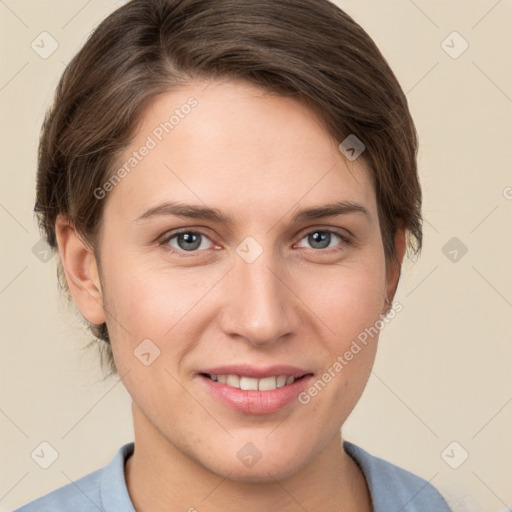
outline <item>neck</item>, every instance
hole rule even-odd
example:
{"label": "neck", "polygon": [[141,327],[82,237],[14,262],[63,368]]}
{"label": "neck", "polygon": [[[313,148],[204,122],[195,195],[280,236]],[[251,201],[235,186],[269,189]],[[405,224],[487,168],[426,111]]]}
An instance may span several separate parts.
{"label": "neck", "polygon": [[320,455],[295,474],[280,480],[273,479],[263,482],[247,482],[230,479],[230,475],[222,476],[212,472],[198,462],[189,458],[178,448],[159,435],[148,435],[148,421],[137,408],[133,406],[135,434],[135,451],[125,464],[125,477],[130,497],[137,512],[168,512],[174,510],[222,512],[242,509],[246,512],[258,512],[262,510],[279,510],[285,512],[337,510],[345,512],[372,512],[371,500],[365,478],[358,466],[343,449],[341,436],[334,437]]}

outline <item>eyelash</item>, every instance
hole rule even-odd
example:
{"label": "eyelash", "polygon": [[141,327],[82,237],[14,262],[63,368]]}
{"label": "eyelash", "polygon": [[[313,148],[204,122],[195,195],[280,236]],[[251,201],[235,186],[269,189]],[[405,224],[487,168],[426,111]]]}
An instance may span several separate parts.
{"label": "eyelash", "polygon": [[[168,245],[171,240],[184,233],[199,235],[208,239],[211,241],[208,235],[200,231],[191,229],[181,229],[183,230],[174,231],[168,234],[160,243],[162,246],[166,246],[166,249],[173,253],[181,255],[185,257],[190,257],[206,251],[208,249],[190,251],[186,251],[172,247]],[[300,241],[312,234],[319,232],[333,234],[340,238],[344,245],[351,245],[352,243],[349,237],[335,230],[324,228],[317,228],[304,233],[300,238]],[[325,249],[318,249],[312,248],[309,250],[319,253],[330,254],[343,251],[344,249],[329,248]]]}

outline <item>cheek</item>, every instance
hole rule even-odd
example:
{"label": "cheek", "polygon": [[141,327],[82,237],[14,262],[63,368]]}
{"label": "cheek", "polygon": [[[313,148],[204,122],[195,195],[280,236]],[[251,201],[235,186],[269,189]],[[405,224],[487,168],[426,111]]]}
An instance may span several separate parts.
{"label": "cheek", "polygon": [[107,280],[105,305],[110,314],[108,325],[116,358],[127,365],[134,349],[145,339],[151,339],[166,357],[174,358],[179,356],[181,352],[194,343],[195,335],[200,331],[203,318],[197,317],[200,309],[196,307],[209,289],[213,287],[218,277],[211,273],[201,278],[201,273],[193,269],[182,272],[170,272],[168,268],[159,269],[148,266],[145,262],[134,257],[133,261],[124,261],[110,267],[106,272]]}
{"label": "cheek", "polygon": [[325,273],[318,273],[314,280],[314,286],[312,286],[311,275],[304,274],[299,292],[313,312],[321,318],[331,334],[343,343],[355,337],[366,328],[374,324],[379,319],[383,306],[385,287],[385,269],[383,261],[373,260],[367,263],[361,261],[354,264],[340,265]]}
{"label": "cheek", "polygon": [[[368,380],[375,359],[379,330],[375,328],[382,312],[385,286],[385,270],[384,261],[377,253],[372,257],[338,267],[327,275],[317,275],[314,290],[310,285],[310,280],[305,277],[302,289],[304,300],[315,314],[322,320],[322,330],[325,334],[322,341],[325,358],[323,362],[323,374],[319,375],[318,390],[329,389],[325,394],[321,391],[322,398],[317,401],[313,398],[311,402],[321,409],[335,403],[339,422],[344,420],[359,398]],[[311,390],[313,396],[317,390]]]}

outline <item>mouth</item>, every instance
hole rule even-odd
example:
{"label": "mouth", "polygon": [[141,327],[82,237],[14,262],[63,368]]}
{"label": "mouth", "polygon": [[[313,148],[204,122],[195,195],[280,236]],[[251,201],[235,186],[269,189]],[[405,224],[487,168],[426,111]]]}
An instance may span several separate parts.
{"label": "mouth", "polygon": [[306,374],[296,377],[289,375],[280,375],[264,377],[259,379],[243,375],[227,374],[217,374],[201,373],[202,376],[216,382],[238,389],[249,391],[271,391],[283,387],[288,386],[310,374]]}
{"label": "mouth", "polygon": [[210,396],[226,406],[244,414],[261,415],[274,413],[292,405],[295,401],[298,405],[297,397],[310,383],[313,377],[313,372],[305,369],[284,365],[276,365],[265,368],[258,368],[248,365],[225,366],[205,369],[197,374],[203,383]]}

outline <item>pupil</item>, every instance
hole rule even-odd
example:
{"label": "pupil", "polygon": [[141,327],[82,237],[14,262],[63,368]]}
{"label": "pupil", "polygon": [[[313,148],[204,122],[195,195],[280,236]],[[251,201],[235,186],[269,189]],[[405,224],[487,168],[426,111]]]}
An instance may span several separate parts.
{"label": "pupil", "polygon": [[[182,249],[187,250],[192,250],[197,249],[200,245],[200,240],[198,235],[194,233],[182,233],[178,235],[178,244]],[[185,242],[185,245],[179,242],[182,240]]]}
{"label": "pupil", "polygon": [[317,248],[325,248],[329,246],[330,240],[330,233],[318,231],[310,235],[310,242],[312,247]]}

